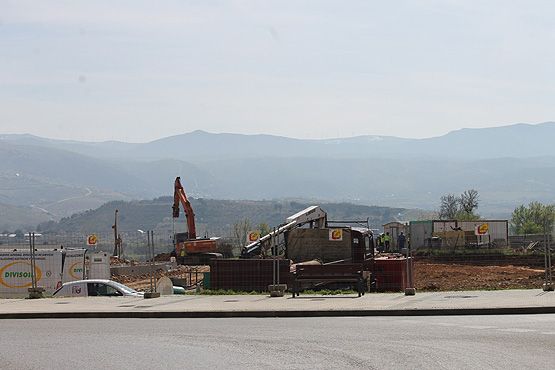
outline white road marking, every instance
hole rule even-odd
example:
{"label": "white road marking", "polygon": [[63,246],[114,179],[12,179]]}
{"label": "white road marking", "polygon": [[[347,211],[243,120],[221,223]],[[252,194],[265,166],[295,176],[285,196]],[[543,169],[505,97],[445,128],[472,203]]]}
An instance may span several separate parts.
{"label": "white road marking", "polygon": [[522,333],[535,332],[538,330],[530,329],[510,328],[506,328],[508,329],[499,329],[497,330],[507,332]]}
{"label": "white road marking", "polygon": [[470,325],[466,326],[462,326],[463,328],[476,329],[481,329],[479,330],[486,329],[494,329],[498,328],[494,326],[489,326],[473,325]]}

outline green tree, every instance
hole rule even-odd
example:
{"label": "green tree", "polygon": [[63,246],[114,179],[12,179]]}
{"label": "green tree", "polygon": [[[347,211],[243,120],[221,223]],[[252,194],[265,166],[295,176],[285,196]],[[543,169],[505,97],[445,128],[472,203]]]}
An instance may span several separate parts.
{"label": "green tree", "polygon": [[261,237],[266,235],[270,233],[272,231],[268,224],[266,223],[261,223],[257,226],[257,230],[260,231],[260,235]]}
{"label": "green tree", "polygon": [[454,219],[459,211],[459,202],[457,197],[453,194],[448,194],[441,197],[441,201],[439,213],[439,217],[442,219]]}
{"label": "green tree", "polygon": [[512,212],[511,224],[512,229],[515,234],[533,234],[546,233],[552,230],[555,219],[555,205],[545,205],[539,202],[532,202],[527,206],[521,205]]}
{"label": "green tree", "polygon": [[480,216],[479,215],[472,212],[468,213],[462,210],[456,213],[455,219],[459,221],[475,221],[480,220]]}
{"label": "green tree", "polygon": [[252,229],[251,223],[249,219],[248,218],[244,218],[233,225],[233,234],[236,240],[238,246],[245,246],[246,244],[247,233]]}
{"label": "green tree", "polygon": [[466,214],[471,215],[475,212],[474,211],[478,206],[479,195],[477,190],[473,189],[464,191],[459,198],[460,210]]}
{"label": "green tree", "polygon": [[459,196],[452,194],[448,194],[441,197],[441,200],[439,212],[439,217],[442,219],[456,219],[462,221],[472,221],[479,220],[480,216],[474,212],[478,208],[479,198],[478,190],[470,189],[465,191]]}

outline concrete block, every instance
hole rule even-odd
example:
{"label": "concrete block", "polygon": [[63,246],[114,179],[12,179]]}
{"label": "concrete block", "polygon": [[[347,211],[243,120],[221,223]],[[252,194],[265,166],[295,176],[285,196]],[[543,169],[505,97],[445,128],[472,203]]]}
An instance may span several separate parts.
{"label": "concrete block", "polygon": [[144,294],[144,298],[147,299],[158,298],[160,297],[160,293],[158,292],[145,292]]}
{"label": "concrete block", "polygon": [[273,285],[273,284],[268,286],[268,289],[270,293],[270,297],[283,297],[285,292],[287,289],[287,285],[285,284],[277,284]]}
{"label": "concrete block", "polygon": [[44,294],[45,290],[45,289],[41,287],[36,287],[38,288],[28,288],[28,292],[29,294],[28,298],[31,299],[37,299],[44,298],[43,292]]}

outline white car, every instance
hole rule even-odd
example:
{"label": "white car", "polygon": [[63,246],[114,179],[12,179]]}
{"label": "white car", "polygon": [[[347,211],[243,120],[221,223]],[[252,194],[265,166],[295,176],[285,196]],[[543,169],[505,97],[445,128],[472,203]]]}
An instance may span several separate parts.
{"label": "white car", "polygon": [[98,296],[104,296],[113,297],[124,296],[143,297],[144,293],[135,290],[120,283],[110,280],[90,279],[92,280],[81,280],[64,283],[60,288],[53,293],[53,297],[75,297]]}

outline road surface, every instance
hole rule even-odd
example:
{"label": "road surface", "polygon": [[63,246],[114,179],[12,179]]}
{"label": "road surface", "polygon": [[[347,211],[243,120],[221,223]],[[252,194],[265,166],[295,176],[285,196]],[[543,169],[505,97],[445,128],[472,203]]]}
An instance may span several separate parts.
{"label": "road surface", "polygon": [[0,320],[1,336],[0,367],[14,369],[194,369],[259,369],[264,368],[287,369],[344,369],[348,368],[375,369],[523,369],[555,369],[555,315],[522,315],[513,316],[364,317],[360,318],[287,318],[263,319],[251,318],[219,319],[79,319],[57,320]]}

